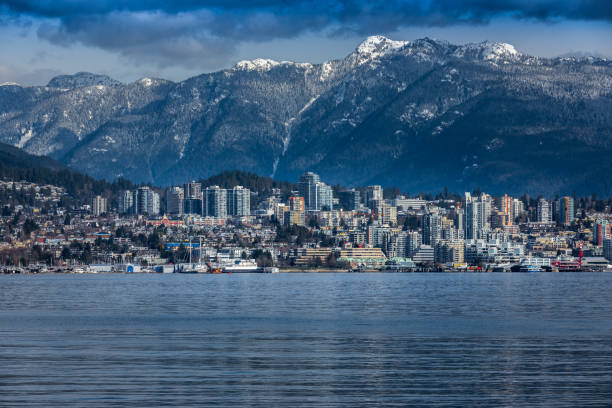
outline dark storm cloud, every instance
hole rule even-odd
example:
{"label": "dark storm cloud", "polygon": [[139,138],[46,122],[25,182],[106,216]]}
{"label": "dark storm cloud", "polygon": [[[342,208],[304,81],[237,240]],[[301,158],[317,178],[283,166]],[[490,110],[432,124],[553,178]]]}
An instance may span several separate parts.
{"label": "dark storm cloud", "polygon": [[612,0],[499,0],[495,1],[473,0],[379,0],[367,1],[347,0],[343,1],[283,0],[213,0],[209,1],[187,0],[170,1],[102,0],[91,1],[67,0],[0,0],[0,14],[16,18],[29,17],[40,22],[39,37],[60,45],[79,43],[118,53],[136,61],[153,62],[161,66],[178,65],[193,67],[215,64],[226,59],[234,52],[236,44],[243,42],[290,38],[309,32],[324,32],[328,33],[349,32],[363,34],[382,33],[409,26],[446,26],[460,24],[483,24],[496,17],[549,21],[570,20],[587,20],[612,21]]}

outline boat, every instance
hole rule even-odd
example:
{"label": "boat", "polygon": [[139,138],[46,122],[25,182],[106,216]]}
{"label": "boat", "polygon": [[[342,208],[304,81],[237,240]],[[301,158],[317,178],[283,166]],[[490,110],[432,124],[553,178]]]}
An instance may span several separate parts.
{"label": "boat", "polygon": [[254,272],[258,271],[258,267],[255,261],[249,260],[237,259],[233,259],[222,263],[219,265],[223,272],[228,273],[241,273]]}
{"label": "boat", "polygon": [[541,267],[536,265],[526,264],[520,266],[520,272],[541,272]]}

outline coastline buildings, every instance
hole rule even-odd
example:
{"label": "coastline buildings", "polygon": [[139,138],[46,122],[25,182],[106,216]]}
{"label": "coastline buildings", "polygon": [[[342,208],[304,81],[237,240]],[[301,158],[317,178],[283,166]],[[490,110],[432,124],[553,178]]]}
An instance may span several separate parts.
{"label": "coastline buildings", "polygon": [[[612,258],[612,210],[608,201],[583,198],[576,203],[568,197],[558,200],[554,212],[548,199],[534,200],[527,196],[518,199],[505,195],[493,197],[485,193],[466,194],[462,200],[447,192],[435,197],[428,195],[426,200],[399,196],[384,199],[381,186],[341,191],[335,203],[330,188],[314,172],[301,176],[301,190],[311,194],[313,208],[308,211],[305,198],[286,184],[275,190],[269,185],[254,194],[244,187],[223,188],[219,186],[202,187],[200,183],[192,182],[166,189],[163,204],[153,188],[145,186],[110,197],[119,207],[110,209],[106,197],[96,196],[70,208],[61,207],[72,200],[60,200],[61,191],[51,186],[28,186],[13,182],[0,184],[0,197],[16,194],[2,209],[0,232],[5,237],[4,250],[16,252],[10,262],[22,262],[23,248],[37,247],[36,251],[49,251],[45,258],[55,261],[67,258],[85,260],[93,257],[102,262],[112,259],[125,263],[126,259],[149,263],[178,262],[176,257],[186,257],[186,245],[195,240],[206,247],[205,256],[215,257],[219,248],[237,255],[241,259],[265,256],[265,263],[308,266],[385,268],[386,263],[396,269],[408,270],[416,263],[417,267],[432,270],[507,270],[529,269],[554,270],[608,268],[604,257]],[[25,188],[31,196],[18,206],[11,207],[15,198],[23,199]],[[360,191],[366,191],[366,200],[373,208],[363,206]],[[574,220],[575,205],[579,206],[580,219]],[[257,203],[257,210],[251,215],[251,199]],[[160,242],[167,244],[165,251],[160,251]],[[555,213],[558,223],[549,222]],[[113,216],[118,211],[128,216]],[[563,219],[574,221],[565,225]]]}

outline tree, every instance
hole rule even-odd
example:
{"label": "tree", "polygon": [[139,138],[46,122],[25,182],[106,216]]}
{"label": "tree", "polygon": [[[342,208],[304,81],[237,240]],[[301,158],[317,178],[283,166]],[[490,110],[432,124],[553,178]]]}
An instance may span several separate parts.
{"label": "tree", "polygon": [[66,214],[66,215],[64,219],[64,224],[65,226],[70,225],[71,225],[71,218],[69,214]]}
{"label": "tree", "polygon": [[256,257],[255,257],[257,265],[260,267],[265,267],[272,266],[273,264],[273,260],[271,255],[269,251],[256,250],[255,252],[254,250],[254,257],[256,251],[259,251]]}
{"label": "tree", "polygon": [[331,268],[335,268],[338,266],[337,257],[336,253],[332,252],[327,256],[326,262],[327,266]]}
{"label": "tree", "polygon": [[25,235],[25,236],[29,236],[32,232],[38,230],[39,226],[34,221],[29,218],[24,222],[23,229],[23,231]]}
{"label": "tree", "polygon": [[63,248],[61,252],[60,258],[64,260],[68,260],[72,259],[72,253],[69,247],[67,246]]}
{"label": "tree", "polygon": [[92,258],[91,244],[87,243],[84,248],[80,259],[83,263],[87,264],[91,263],[93,256]]}

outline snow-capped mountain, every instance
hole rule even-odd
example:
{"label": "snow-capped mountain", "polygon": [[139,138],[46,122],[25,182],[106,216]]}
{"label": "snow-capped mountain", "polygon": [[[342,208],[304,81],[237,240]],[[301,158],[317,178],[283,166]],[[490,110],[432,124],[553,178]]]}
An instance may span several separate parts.
{"label": "snow-capped mountain", "polygon": [[510,44],[488,42],[460,45],[426,38],[413,41],[394,41],[381,36],[369,37],[344,59],[315,64],[260,59],[239,62],[227,70],[197,76],[178,83],[148,77],[125,85],[105,76],[85,73],[54,78],[45,87],[24,87],[9,84],[0,87],[0,141],[21,147],[34,154],[46,154],[94,176],[110,179],[119,176],[162,184],[177,183],[231,169],[242,169],[293,181],[305,170],[317,171],[329,183],[357,184],[376,183],[398,186],[410,192],[439,190],[445,186],[458,191],[479,186],[491,192],[529,193],[612,192],[612,64],[605,59],[539,58],[520,53]]}

